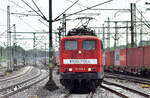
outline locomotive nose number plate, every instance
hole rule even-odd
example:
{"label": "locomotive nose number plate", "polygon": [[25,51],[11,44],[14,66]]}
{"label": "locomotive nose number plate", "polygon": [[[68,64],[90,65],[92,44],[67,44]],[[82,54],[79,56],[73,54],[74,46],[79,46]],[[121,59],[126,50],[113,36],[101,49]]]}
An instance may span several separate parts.
{"label": "locomotive nose number plate", "polygon": [[64,59],[63,62],[65,64],[97,64],[97,59]]}
{"label": "locomotive nose number plate", "polygon": [[74,69],[80,71],[87,70],[85,68],[76,68]]}

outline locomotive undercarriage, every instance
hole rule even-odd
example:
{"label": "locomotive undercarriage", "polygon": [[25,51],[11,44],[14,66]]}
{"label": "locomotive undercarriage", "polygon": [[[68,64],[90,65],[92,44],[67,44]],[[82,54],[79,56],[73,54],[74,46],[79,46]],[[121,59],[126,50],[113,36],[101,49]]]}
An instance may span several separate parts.
{"label": "locomotive undercarriage", "polygon": [[90,90],[91,89],[95,88],[101,84],[103,78],[103,74],[102,76],[103,72],[100,76],[99,74],[101,73],[66,73],[68,74],[63,73],[62,72],[60,81],[63,86],[65,86],[65,88],[70,89],[85,89],[85,88]]}

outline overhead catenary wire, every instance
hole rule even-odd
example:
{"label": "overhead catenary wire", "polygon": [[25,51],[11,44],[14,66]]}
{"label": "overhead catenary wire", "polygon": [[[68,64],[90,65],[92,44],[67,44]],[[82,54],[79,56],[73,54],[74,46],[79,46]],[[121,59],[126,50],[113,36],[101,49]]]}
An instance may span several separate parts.
{"label": "overhead catenary wire", "polygon": [[[39,31],[37,30],[31,26],[31,25],[24,21],[21,17],[16,16],[14,16],[18,18],[25,23],[28,27],[33,29],[35,31]],[[7,13],[7,11],[3,9],[0,8],[0,10],[1,10]],[[4,32],[0,34],[0,35],[4,35],[2,34],[7,32],[5,30]],[[14,15],[13,13],[12,15]]]}
{"label": "overhead catenary wire", "polygon": [[28,12],[30,12],[28,10],[18,4],[12,0],[7,0],[10,2],[22,9]]}
{"label": "overhead catenary wire", "polygon": [[58,16],[53,20],[55,21],[56,20],[67,11],[76,4],[79,0],[75,0],[77,1],[75,2],[64,11]]}
{"label": "overhead catenary wire", "polygon": [[[34,1],[35,0],[32,0],[32,1],[38,10],[42,15],[42,16],[44,19],[45,20],[49,21],[47,19],[40,9]],[[19,13],[10,13],[13,14],[21,15],[28,16],[41,16],[39,15],[33,14],[29,14]],[[10,2],[23,9],[27,11],[28,13],[29,11],[19,5],[11,0],[12,1],[9,0]],[[31,9],[34,11],[35,13],[35,10]],[[37,12],[38,11],[36,11],[36,12]]]}
{"label": "overhead catenary wire", "polygon": [[31,9],[40,16],[42,17],[44,17],[40,14],[33,8],[26,2],[24,0],[20,0]]}
{"label": "overhead catenary wire", "polygon": [[8,12],[4,9],[0,8],[1,11],[6,12]]}
{"label": "overhead catenary wire", "polygon": [[[88,8],[88,7],[83,5],[79,3],[76,3],[78,5],[82,7]],[[70,0],[65,0],[70,2],[73,3],[74,3],[74,2]]]}
{"label": "overhead catenary wire", "polygon": [[41,36],[41,37],[37,43],[35,44],[36,48],[39,44],[40,43],[47,38],[45,36]]}
{"label": "overhead catenary wire", "polygon": [[[20,17],[16,16],[18,18],[26,24],[27,26],[35,31],[39,31],[37,30],[29,24],[26,22]],[[0,34],[0,36],[3,36],[8,30],[6,30]],[[7,11],[3,10],[3,11],[7,13]],[[11,26],[9,30],[10,30],[13,26]],[[13,15],[13,14],[12,13],[12,15]]]}
{"label": "overhead catenary wire", "polygon": [[39,18],[38,21],[45,25],[45,26],[49,28],[49,25],[48,25],[41,20]]}
{"label": "overhead catenary wire", "polygon": [[[146,23],[143,21],[141,22],[145,24],[145,26],[147,26],[150,30],[150,26],[147,20],[145,18]],[[135,16],[139,21],[140,19],[140,18],[136,16]],[[143,15],[142,17],[144,17]]]}
{"label": "overhead catenary wire", "polygon": [[80,23],[82,23],[81,19],[79,23],[78,21],[78,24],[74,27],[77,28],[78,27]]}
{"label": "overhead catenary wire", "polygon": [[36,14],[31,14],[19,13],[11,13],[12,15],[16,15],[29,16],[40,16]]}
{"label": "overhead catenary wire", "polygon": [[5,33],[13,27],[15,26],[11,26],[8,30],[6,30],[0,34],[0,36],[4,35]]}
{"label": "overhead catenary wire", "polygon": [[33,8],[26,2],[24,0],[20,0],[25,4],[37,14],[43,19],[48,22],[50,21],[44,18],[46,17],[44,17],[40,14]]}
{"label": "overhead catenary wire", "polygon": [[[150,25],[143,15],[142,16],[146,23],[143,22],[147,27],[150,28]],[[141,14],[141,12],[136,8],[137,10]],[[147,24],[146,24],[147,23]]]}
{"label": "overhead catenary wire", "polygon": [[[143,20],[142,23],[143,23],[149,28],[150,28],[149,24],[146,24]],[[138,20],[142,20],[140,18],[135,15],[134,15]],[[147,20],[146,22],[148,23]]]}
{"label": "overhead catenary wire", "polygon": [[[104,2],[103,2],[92,6],[82,10],[76,12],[66,16],[67,17],[74,15],[79,13],[93,8],[99,6],[110,2],[114,0],[109,0]],[[60,20],[64,18],[60,18],[52,21],[55,22]]]}
{"label": "overhead catenary wire", "polygon": [[24,21],[21,17],[17,17],[24,22],[27,26],[31,28],[35,31],[39,31],[37,30],[28,23]]}
{"label": "overhead catenary wire", "polygon": [[38,10],[41,14],[43,16],[44,20],[48,21],[48,20],[40,9],[34,1],[35,0],[32,0],[32,1]]}
{"label": "overhead catenary wire", "polygon": [[143,26],[144,30],[148,30],[146,31],[150,32],[150,29],[147,28]]}
{"label": "overhead catenary wire", "polygon": [[[13,14],[13,13],[11,13],[12,14],[12,16],[15,16],[14,18],[16,17],[16,18],[19,18],[22,22],[24,22],[29,28],[32,28],[33,30],[35,30],[35,31],[40,31],[38,29],[36,29],[37,28],[32,26],[30,23],[23,19],[24,19],[18,16],[14,15],[15,13]],[[9,0],[11,4],[12,3],[13,6],[15,6],[15,9],[16,7],[19,7],[20,9],[21,10],[25,12],[30,12],[27,9],[25,9],[26,7],[23,7],[18,4],[18,2],[15,2],[15,0]],[[4,29],[0,34],[0,36],[5,36],[7,34],[7,30]],[[40,16],[36,14],[26,14],[26,15],[24,14],[26,16],[30,15],[30,16]],[[4,9],[2,8],[0,8],[1,11],[5,13],[7,13],[7,10]],[[13,26],[9,28],[9,30],[13,28]],[[24,10],[22,10],[23,8]],[[6,36],[5,38],[7,38]],[[12,18],[13,21],[13,18]],[[10,32],[11,33],[11,31]],[[14,5],[13,4],[14,4]],[[16,6],[15,5],[16,5]],[[36,8],[35,8],[36,9]],[[12,10],[13,10],[13,9]],[[19,14],[19,13],[18,13]],[[21,14],[21,13],[20,13]],[[23,15],[23,14],[22,14]],[[7,25],[6,25],[7,26]],[[3,32],[4,31],[4,32]]]}

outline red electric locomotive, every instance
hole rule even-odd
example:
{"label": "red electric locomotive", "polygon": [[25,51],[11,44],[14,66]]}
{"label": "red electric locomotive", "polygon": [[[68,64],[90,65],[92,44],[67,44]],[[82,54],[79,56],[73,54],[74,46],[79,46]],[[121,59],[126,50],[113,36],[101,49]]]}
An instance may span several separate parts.
{"label": "red electric locomotive", "polygon": [[77,28],[79,29],[75,29],[67,34],[69,35],[67,36],[62,38],[60,42],[60,70],[59,68],[60,74],[60,80],[61,84],[65,86],[67,88],[87,88],[92,89],[92,88],[97,86],[100,85],[101,82],[104,76],[104,73],[102,63],[102,42],[98,37],[94,36],[94,33],[90,31],[90,33],[87,29],[83,28]]}

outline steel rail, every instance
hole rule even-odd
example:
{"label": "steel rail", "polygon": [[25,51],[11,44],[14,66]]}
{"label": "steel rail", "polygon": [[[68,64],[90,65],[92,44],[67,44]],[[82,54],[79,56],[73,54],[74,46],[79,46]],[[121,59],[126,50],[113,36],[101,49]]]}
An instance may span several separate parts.
{"label": "steel rail", "polygon": [[[19,73],[19,74],[14,76],[3,79],[0,79],[0,82],[11,80],[17,78],[21,77],[30,71],[31,71],[31,68],[29,69],[23,73]],[[0,83],[0,85],[1,85],[1,84]]]}
{"label": "steel rail", "polygon": [[109,88],[103,85],[101,85],[101,87],[113,93],[114,93],[122,98],[131,98],[115,90]]}
{"label": "steel rail", "polygon": [[[6,98],[19,92],[28,88],[33,85],[38,83],[47,78],[49,75],[46,75],[46,76],[36,81],[32,82],[30,80],[28,81],[32,83],[28,83],[26,86],[21,87],[14,91],[8,92],[7,94],[0,96],[0,98]],[[41,74],[36,78],[41,77],[39,76],[43,73],[39,73]],[[36,79],[35,77],[34,79]],[[33,80],[32,78],[31,80]]]}
{"label": "steel rail", "polygon": [[138,83],[146,84],[150,85],[150,80],[145,78],[143,78],[132,76],[125,75],[119,74],[113,74],[112,72],[112,75],[106,74],[105,73],[105,78],[115,78],[119,79],[126,80]]}
{"label": "steel rail", "polygon": [[4,69],[8,67],[0,67],[0,69]]}
{"label": "steel rail", "polygon": [[67,91],[63,97],[64,98],[69,98],[70,95],[71,97],[70,89],[67,89],[69,90],[65,90]]}
{"label": "steel rail", "polygon": [[96,90],[96,89],[97,88],[93,89],[92,90],[86,98],[93,98],[93,96]]}
{"label": "steel rail", "polygon": [[147,98],[150,98],[150,95],[140,91],[127,87],[116,83],[109,82],[105,80],[103,80],[103,83],[108,85],[112,85],[125,89],[138,94]]}
{"label": "steel rail", "polygon": [[2,88],[0,90],[1,93],[5,91],[6,94],[4,95],[0,95],[0,98],[5,98],[7,97],[3,97],[6,96],[10,95],[10,92],[12,95],[12,92],[17,91],[19,91],[14,89],[16,88],[17,89],[25,85],[28,85],[26,83],[30,82],[31,80],[35,79],[41,75],[41,69],[40,72],[36,75],[33,77],[29,79],[27,79],[24,81],[19,83],[13,84],[13,85]]}
{"label": "steel rail", "polygon": [[5,74],[5,70],[6,72],[7,67],[0,67],[0,76],[4,76]]}
{"label": "steel rail", "polygon": [[[87,93],[85,98],[93,98],[93,96],[95,92],[97,89],[95,88],[96,89],[92,89],[92,92],[91,90],[89,94],[88,95]],[[67,90],[67,91],[63,97],[64,98],[68,98],[72,95],[73,96],[70,92],[70,90]]]}

